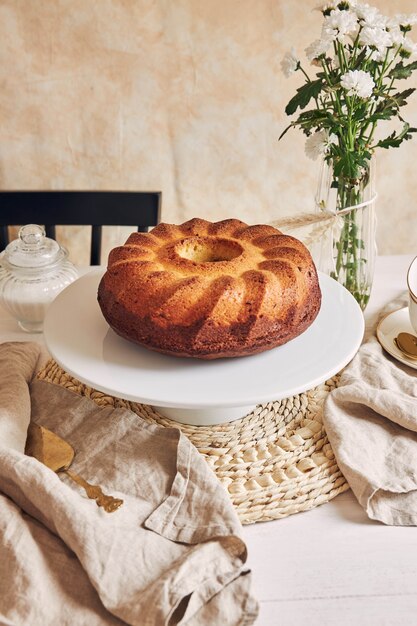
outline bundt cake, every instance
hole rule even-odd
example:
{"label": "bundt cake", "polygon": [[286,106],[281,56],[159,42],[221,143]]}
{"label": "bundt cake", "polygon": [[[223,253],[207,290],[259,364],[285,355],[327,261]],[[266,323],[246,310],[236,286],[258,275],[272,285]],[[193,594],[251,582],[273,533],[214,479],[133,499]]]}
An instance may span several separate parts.
{"label": "bundt cake", "polygon": [[151,349],[171,355],[209,359],[250,355],[279,346],[301,334],[313,322],[320,308],[321,296],[316,269],[307,248],[298,240],[268,225],[248,225],[236,219],[213,222],[195,218],[180,225],[160,223],[150,233],[132,233],[124,245],[110,251],[107,269],[98,287],[98,302],[104,316],[111,328],[122,337]]}

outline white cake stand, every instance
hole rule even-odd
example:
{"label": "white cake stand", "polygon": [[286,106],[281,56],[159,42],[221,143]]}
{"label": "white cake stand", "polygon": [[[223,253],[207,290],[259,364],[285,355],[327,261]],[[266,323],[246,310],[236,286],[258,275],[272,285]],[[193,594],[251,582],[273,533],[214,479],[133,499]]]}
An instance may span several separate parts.
{"label": "white cake stand", "polygon": [[123,339],[111,330],[102,315],[97,302],[97,288],[103,269],[87,273],[62,291],[49,307],[44,324],[44,336],[49,351],[59,365],[82,382],[108,394],[156,407],[158,412],[179,422],[196,425],[206,425],[230,422],[251,412],[257,404],[279,399],[303,392],[325,381],[339,371],[353,358],[363,338],[364,320],[360,308],[349,292],[334,280],[323,274],[319,276],[323,299],[319,315],[307,331],[285,345],[254,356],[207,361],[168,356],[153,352]]}

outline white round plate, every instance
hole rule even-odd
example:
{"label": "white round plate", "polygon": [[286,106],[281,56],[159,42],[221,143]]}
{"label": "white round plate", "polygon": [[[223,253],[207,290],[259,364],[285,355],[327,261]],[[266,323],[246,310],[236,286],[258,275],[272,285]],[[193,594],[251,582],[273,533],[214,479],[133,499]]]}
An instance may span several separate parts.
{"label": "white round plate", "polygon": [[243,407],[291,396],[316,386],[334,375],[352,359],[360,345],[364,330],[364,320],[360,308],[349,292],[327,275],[319,274],[323,299],[321,309],[315,321],[303,334],[284,345],[257,355],[239,358],[227,358],[210,361],[169,356],[154,352],[119,337],[107,324],[97,302],[97,290],[103,269],[91,271],[63,290],[49,307],[44,324],[44,334],[48,349],[59,365],[82,382],[103,392],[129,400],[161,407],[188,409]]}
{"label": "white round plate", "polygon": [[415,335],[409,319],[408,306],[399,310],[394,311],[381,320],[377,328],[376,334],[378,340],[382,346],[389,354],[402,363],[412,368],[417,369],[417,361],[407,358],[397,347],[394,342],[394,339],[402,332],[410,333]]}

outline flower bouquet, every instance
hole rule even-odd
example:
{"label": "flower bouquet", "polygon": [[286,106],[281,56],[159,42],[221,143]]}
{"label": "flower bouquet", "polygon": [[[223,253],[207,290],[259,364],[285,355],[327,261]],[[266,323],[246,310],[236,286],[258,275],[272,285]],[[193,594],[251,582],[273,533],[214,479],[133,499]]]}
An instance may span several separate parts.
{"label": "flower bouquet", "polygon": [[[284,57],[281,65],[286,77],[298,71],[304,76],[304,82],[284,110],[289,116],[298,113],[298,117],[282,132],[280,140],[291,127],[299,127],[307,137],[306,152],[310,158],[323,158],[323,173],[317,201],[320,210],[333,211],[340,219],[339,231],[332,244],[331,275],[349,289],[364,310],[368,301],[372,282],[370,270],[373,241],[368,248],[363,230],[366,222],[365,210],[373,204],[376,195],[369,188],[372,182],[373,157],[375,149],[397,147],[416,132],[402,117],[402,109],[415,88],[400,90],[396,84],[410,77],[417,68],[417,45],[409,37],[409,32],[417,22],[417,15],[397,15],[391,18],[382,15],[377,8],[351,0],[325,3],[320,9],[324,19],[320,38],[306,48],[306,57],[317,70],[312,79],[293,50]],[[380,139],[375,138],[377,123],[393,119],[400,120],[400,128]],[[323,188],[327,183],[328,187],[326,194]]]}

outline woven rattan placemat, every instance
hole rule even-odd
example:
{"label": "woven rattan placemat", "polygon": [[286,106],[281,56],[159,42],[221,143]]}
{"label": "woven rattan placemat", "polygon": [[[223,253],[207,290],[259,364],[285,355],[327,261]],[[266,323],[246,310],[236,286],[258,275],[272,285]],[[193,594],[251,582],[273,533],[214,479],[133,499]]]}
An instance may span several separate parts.
{"label": "woven rattan placemat", "polygon": [[110,396],[85,386],[62,369],[51,359],[39,374],[38,378],[70,389],[79,394],[90,398],[101,406],[107,405],[129,408],[147,421],[161,425],[180,428],[198,449],[227,491],[242,523],[246,524],[282,518],[295,513],[311,509],[330,500],[337,495],[347,490],[348,486],[337,465],[322,422],[322,413],[324,401],[327,395],[338,383],[338,376],[309,391],[286,399],[257,406],[255,410],[244,418],[225,424],[204,427],[180,424],[160,415],[150,406],[138,404]]}

